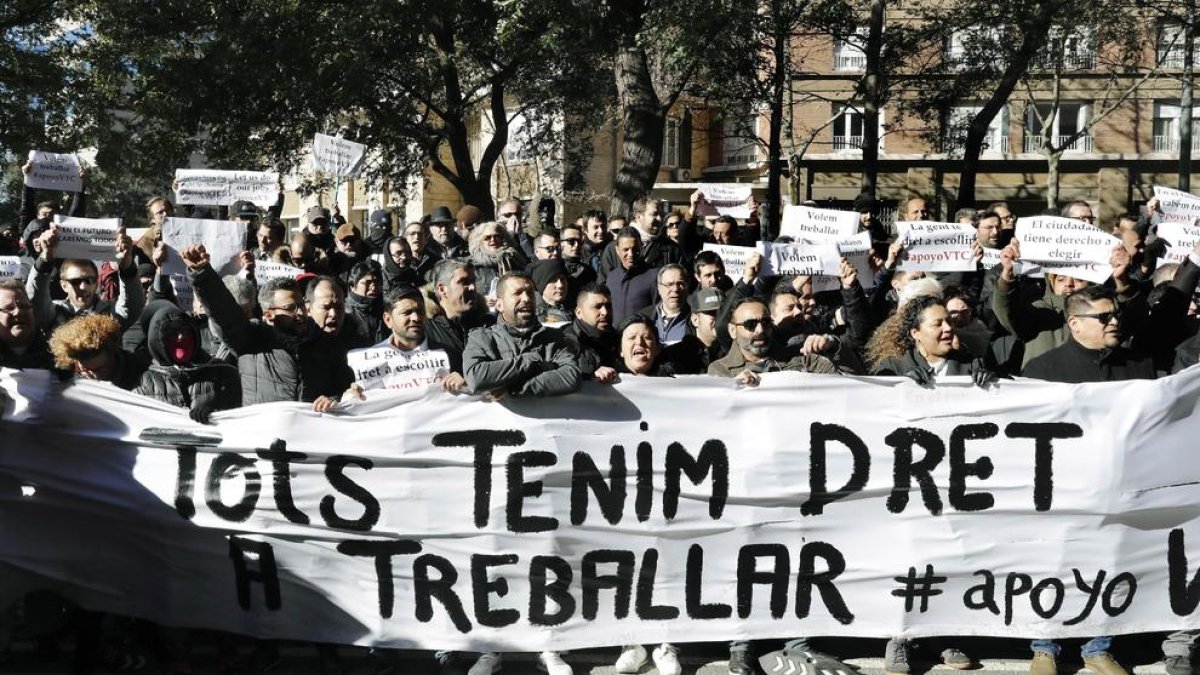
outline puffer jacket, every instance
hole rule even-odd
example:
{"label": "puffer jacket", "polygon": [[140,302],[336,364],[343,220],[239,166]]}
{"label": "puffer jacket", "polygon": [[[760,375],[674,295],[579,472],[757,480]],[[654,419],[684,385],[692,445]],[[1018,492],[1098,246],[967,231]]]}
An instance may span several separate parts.
{"label": "puffer jacket", "polygon": [[515,328],[501,321],[490,327],[475,329],[470,333],[463,357],[464,375],[470,392],[478,394],[500,389],[514,395],[533,396],[550,396],[570,393],[578,389],[582,378],[575,356],[560,330],[537,325],[529,330]]}
{"label": "puffer jacket", "polygon": [[143,374],[135,392],[195,412],[231,409],[241,406],[241,392],[237,369],[229,364],[213,360],[200,349],[197,335],[197,351],[190,363],[179,365],[174,363],[167,351],[167,336],[183,331],[196,333],[188,317],[177,306],[161,300],[150,319],[147,334],[147,348],[152,360],[150,366]]}
{"label": "puffer jacket", "polygon": [[247,319],[218,275],[210,267],[206,267],[190,273],[194,290],[208,309],[212,320],[217,324],[226,345],[236,357],[241,378],[243,405],[279,401],[312,401],[321,396],[340,396],[353,380],[353,374],[346,362],[346,347],[340,340],[324,333],[309,320],[305,320],[305,329],[302,334],[289,334],[266,323]]}

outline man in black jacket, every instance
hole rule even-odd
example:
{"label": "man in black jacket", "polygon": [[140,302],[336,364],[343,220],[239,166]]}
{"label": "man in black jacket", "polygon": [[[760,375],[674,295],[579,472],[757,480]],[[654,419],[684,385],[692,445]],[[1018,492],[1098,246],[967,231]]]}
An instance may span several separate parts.
{"label": "man in black jacket", "polygon": [[[273,279],[260,289],[259,300],[263,314],[262,322],[248,320],[209,262],[209,256],[203,246],[188,246],[180,254],[188,269],[194,290],[221,331],[225,343],[238,358],[244,404],[289,400],[311,402],[315,411],[322,412],[331,409],[352,381],[352,375],[346,363],[346,347],[331,328],[339,322],[330,319],[330,313],[339,311],[343,300],[340,287],[330,278],[319,278],[310,284],[310,307],[305,304],[293,280],[285,278]],[[309,318],[310,310],[320,316],[321,326]]]}
{"label": "man in black jacket", "polygon": [[470,262],[456,259],[439,260],[433,269],[433,283],[437,301],[444,314],[429,318],[424,328],[429,339],[444,346],[452,363],[460,363],[469,332],[475,328],[488,326],[494,323],[494,317],[483,309],[483,300],[476,290],[476,280],[474,268]]}
{"label": "man in black jacket", "polygon": [[1026,377],[1065,383],[1103,382],[1137,379],[1154,379],[1156,375],[1153,359],[1150,355],[1121,346],[1122,333],[1121,318],[1113,292],[1102,286],[1093,284],[1066,297],[1065,310],[1070,336],[1066,343],[1030,361],[1023,372]]}
{"label": "man in black jacket", "polygon": [[584,378],[609,383],[615,381],[617,374],[616,367],[619,360],[619,348],[618,337],[612,328],[612,316],[611,295],[606,286],[592,283],[581,290],[576,298],[575,319],[572,324],[563,330],[564,336],[576,354],[578,364]]}

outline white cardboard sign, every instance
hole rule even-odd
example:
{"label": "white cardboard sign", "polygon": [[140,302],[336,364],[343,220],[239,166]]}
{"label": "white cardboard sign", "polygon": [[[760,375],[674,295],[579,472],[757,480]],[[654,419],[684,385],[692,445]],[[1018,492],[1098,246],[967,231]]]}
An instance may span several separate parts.
{"label": "white cardboard sign", "polygon": [[228,206],[237,201],[245,200],[262,207],[268,207],[276,203],[278,196],[278,174],[274,172],[214,170],[204,169],[177,169],[175,177],[178,184],[176,195],[176,204],[185,205]]}
{"label": "white cardboard sign", "polygon": [[436,383],[450,372],[450,365],[447,353],[443,350],[433,350],[423,347],[407,352],[388,346],[377,347],[348,351],[347,362],[355,375],[355,381],[365,389],[419,389]]}
{"label": "white cardboard sign", "polygon": [[812,241],[819,240],[844,240],[856,234],[860,228],[860,214],[853,211],[843,211],[802,206],[789,204],[785,206],[781,225],[780,234],[799,240],[804,239]]}
{"label": "white cardboard sign", "polygon": [[118,230],[121,226],[121,218],[100,219],[80,218],[55,215],[55,221],[58,231],[58,242],[54,248],[54,258],[59,259],[86,259],[95,261],[114,260]]}
{"label": "white cardboard sign", "polygon": [[340,137],[317,133],[314,138],[313,145],[313,165],[314,169],[336,176],[346,178],[356,178],[361,172],[366,155],[366,146]]}
{"label": "white cardboard sign", "polygon": [[812,276],[817,275],[838,276],[840,269],[840,255],[836,243],[805,243],[779,244],[768,242],[759,242],[756,247],[763,257],[762,275],[793,275]]}
{"label": "white cardboard sign", "polygon": [[1084,221],[1054,216],[1033,216],[1019,219],[1017,224],[1016,239],[1020,242],[1021,260],[1039,266],[1043,273],[1054,273],[1083,279],[1096,283],[1102,283],[1112,275],[1112,268],[1109,263],[1113,247],[1122,243],[1119,239]]}
{"label": "white cardboard sign", "polygon": [[75,154],[54,153],[36,150],[30,150],[28,157],[32,168],[25,176],[24,184],[30,188],[75,192],[83,191],[81,166],[78,158]]}
{"label": "white cardboard sign", "polygon": [[700,184],[697,189],[704,195],[704,205],[709,208],[699,208],[697,215],[703,217],[714,215],[723,216],[728,216],[741,220],[747,219],[752,215],[748,203],[752,193],[751,185],[733,183],[731,184]]}
{"label": "white cardboard sign", "polygon": [[897,266],[900,271],[951,272],[960,271],[972,271],[976,269],[973,247],[976,237],[975,229],[969,224],[959,223],[943,223],[928,221],[901,221],[896,223],[897,232],[904,245],[904,251]]}

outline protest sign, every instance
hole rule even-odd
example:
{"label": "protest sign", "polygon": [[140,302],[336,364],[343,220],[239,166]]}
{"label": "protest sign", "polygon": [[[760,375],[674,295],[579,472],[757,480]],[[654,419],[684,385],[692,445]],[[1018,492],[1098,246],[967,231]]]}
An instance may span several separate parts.
{"label": "protest sign", "polygon": [[314,138],[313,145],[313,163],[314,169],[339,177],[348,178],[355,178],[360,174],[366,155],[366,146],[340,137],[317,133]]}
{"label": "protest sign", "polygon": [[272,172],[211,170],[206,169],[177,169],[175,177],[177,183],[176,196],[176,205],[187,205],[227,206],[241,200],[248,201],[262,207],[269,207],[276,203],[278,196],[278,173]]}
{"label": "protest sign", "polygon": [[1182,263],[1200,241],[1200,227],[1178,222],[1164,222],[1157,226],[1157,236],[1167,243],[1166,255],[1161,258],[1160,263]]}
{"label": "protest sign", "polygon": [[1161,380],[1075,385],[1006,380],[988,389],[942,382],[926,390],[907,380],[767,372],[759,388],[735,390],[730,380],[711,378],[628,378],[617,386],[588,384],[571,396],[490,402],[431,389],[372,392],[339,414],[314,414],[310,405],[281,402],[216,413],[211,426],[193,423],[184,411],[96,381],[57,382],[34,372],[0,372],[0,385],[20,413],[0,419],[0,474],[11,488],[0,492],[0,605],[28,587],[47,586],[88,609],[144,618],[161,625],[208,628],[271,639],[405,648],[540,652],[642,642],[722,641],[803,635],[1073,637],[1200,628],[1192,580],[1200,554],[1200,465],[1194,461],[1200,367]]}
{"label": "protest sign", "polygon": [[700,184],[697,189],[704,195],[704,201],[697,205],[697,216],[703,217],[714,216],[728,216],[742,220],[749,218],[752,214],[748,202],[752,194],[751,185],[733,183],[731,184]]}
{"label": "protest sign", "polygon": [[1200,217],[1200,197],[1179,190],[1155,185],[1153,189],[1154,195],[1159,201],[1159,208],[1162,213],[1158,214],[1159,221],[1181,223],[1193,226]]}
{"label": "protest sign", "polygon": [[1041,272],[1059,274],[1087,280],[1096,283],[1102,283],[1112,275],[1112,268],[1109,263],[1113,248],[1121,243],[1119,239],[1084,221],[1052,216],[1035,216],[1018,219],[1016,237],[1020,244],[1021,261],[1039,266]]}
{"label": "protest sign", "polygon": [[898,271],[950,272],[961,271],[975,271],[977,267],[975,261],[973,247],[976,237],[975,229],[970,224],[923,221],[900,221],[895,224],[899,238],[903,243],[904,249],[897,266]]}
{"label": "protest sign", "polygon": [[768,242],[759,242],[756,249],[763,255],[763,265],[761,273],[765,275],[800,275],[811,276],[818,275],[837,276],[840,270],[840,256],[836,243],[806,243],[780,244]]}
{"label": "protest sign", "polygon": [[1001,260],[1001,255],[1002,249],[994,249],[985,247],[981,249],[982,254],[981,265],[984,270],[988,270],[1000,264]]}
{"label": "protest sign", "polygon": [[860,230],[860,216],[857,212],[822,209],[789,204],[785,206],[781,225],[780,234],[797,240],[804,239],[812,241],[842,240],[852,236]]}
{"label": "protest sign", "polygon": [[260,260],[255,262],[254,271],[255,282],[260,286],[275,278],[295,278],[299,275],[305,273],[302,269],[289,265],[272,261],[264,261]]}
{"label": "protest sign", "polygon": [[22,266],[20,256],[0,256],[0,278],[6,278],[15,277],[24,280],[24,277],[21,272]]}
{"label": "protest sign", "polygon": [[222,275],[236,274],[241,271],[239,255],[245,246],[246,226],[236,221],[178,218],[171,217],[164,220],[162,226],[162,240],[168,247],[168,258],[163,270],[168,277],[181,307],[191,307],[193,295],[186,267],[178,254],[186,247],[193,245],[203,245],[210,256],[210,263],[213,269]]}
{"label": "protest sign", "polygon": [[31,188],[72,192],[81,192],[83,187],[81,167],[78,157],[73,154],[65,154],[31,150],[28,156],[31,168],[24,178],[24,185]]}
{"label": "protest sign", "polygon": [[709,243],[704,243],[703,250],[715,252],[721,259],[724,265],[726,275],[735,281],[743,277],[746,265],[750,257],[758,251],[753,247],[734,246]]}
{"label": "protest sign", "polygon": [[114,260],[116,243],[118,230],[121,226],[121,218],[100,219],[82,218],[55,215],[55,221],[58,232],[58,241],[54,249],[54,258],[59,259],[86,259],[96,261]]}
{"label": "protest sign", "polygon": [[447,353],[441,349],[433,350],[425,348],[408,352],[386,346],[354,350],[347,352],[347,362],[354,374],[356,382],[365,389],[419,389],[436,383],[451,371]]}

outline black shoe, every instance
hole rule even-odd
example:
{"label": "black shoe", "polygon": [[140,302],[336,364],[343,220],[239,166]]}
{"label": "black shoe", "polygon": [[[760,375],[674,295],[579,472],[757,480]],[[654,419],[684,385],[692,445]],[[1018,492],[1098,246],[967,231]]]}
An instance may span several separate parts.
{"label": "black shoe", "polygon": [[738,651],[736,652],[731,652],[728,664],[728,673],[731,675],[756,675],[756,670],[751,659],[746,651]]}

